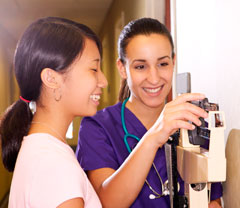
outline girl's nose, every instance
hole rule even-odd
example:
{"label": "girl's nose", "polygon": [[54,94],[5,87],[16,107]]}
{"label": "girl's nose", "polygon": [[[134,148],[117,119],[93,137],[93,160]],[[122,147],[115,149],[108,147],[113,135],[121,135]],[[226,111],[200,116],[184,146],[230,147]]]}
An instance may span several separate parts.
{"label": "girl's nose", "polygon": [[108,84],[108,82],[105,76],[101,70],[99,70],[98,82],[98,86],[101,88],[105,88]]}

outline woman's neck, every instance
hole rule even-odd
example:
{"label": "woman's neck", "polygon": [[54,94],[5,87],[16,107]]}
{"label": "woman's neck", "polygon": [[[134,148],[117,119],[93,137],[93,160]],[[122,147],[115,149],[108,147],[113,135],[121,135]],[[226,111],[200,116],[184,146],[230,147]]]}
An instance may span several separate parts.
{"label": "woman's neck", "polygon": [[126,104],[126,106],[141,122],[145,127],[147,130],[150,129],[155,122],[158,118],[162,111],[164,106],[164,102],[161,106],[155,108],[144,105],[146,104],[140,103],[136,103],[129,100]]}

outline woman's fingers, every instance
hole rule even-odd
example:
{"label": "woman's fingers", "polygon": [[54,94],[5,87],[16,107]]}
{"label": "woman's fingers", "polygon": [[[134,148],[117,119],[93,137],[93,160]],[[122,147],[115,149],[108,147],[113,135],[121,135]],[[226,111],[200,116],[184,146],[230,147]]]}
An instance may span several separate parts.
{"label": "woman's fingers", "polygon": [[[202,125],[201,124],[201,120],[200,122],[199,116],[198,116],[194,114],[189,111],[178,111],[178,112],[170,114],[171,115],[166,116],[169,121],[170,122],[176,120],[184,120],[182,121],[190,123],[187,121],[189,121],[196,124],[198,126]],[[181,128],[180,126],[177,128]]]}
{"label": "woman's fingers", "polygon": [[166,106],[166,112],[169,113],[185,112],[187,111],[192,113],[193,114],[197,115],[199,117],[207,118],[208,115],[206,111],[203,109],[195,105],[188,102],[184,103],[176,105],[168,106],[168,103]]}
{"label": "woman's fingers", "polygon": [[174,100],[169,103],[171,105],[176,105],[187,102],[199,100],[203,100],[205,97],[205,95],[200,93],[186,93],[184,94],[183,94],[179,96]]}
{"label": "woman's fingers", "polygon": [[180,128],[189,130],[193,130],[195,127],[194,125],[186,121],[180,120],[174,120],[172,123],[172,127],[177,130],[178,129]]}

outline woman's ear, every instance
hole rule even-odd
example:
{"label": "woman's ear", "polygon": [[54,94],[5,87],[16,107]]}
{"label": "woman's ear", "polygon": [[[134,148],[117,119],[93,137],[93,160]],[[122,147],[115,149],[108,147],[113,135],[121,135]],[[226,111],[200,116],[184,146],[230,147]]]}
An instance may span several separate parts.
{"label": "woman's ear", "polygon": [[127,79],[127,75],[125,66],[119,58],[117,60],[117,67],[120,75],[122,79]]}
{"label": "woman's ear", "polygon": [[54,89],[56,89],[60,87],[60,81],[59,77],[60,75],[55,71],[49,68],[44,68],[41,73],[41,79],[44,85],[49,88]]}
{"label": "woman's ear", "polygon": [[176,54],[174,54],[173,60],[173,64],[175,67],[176,61]]}

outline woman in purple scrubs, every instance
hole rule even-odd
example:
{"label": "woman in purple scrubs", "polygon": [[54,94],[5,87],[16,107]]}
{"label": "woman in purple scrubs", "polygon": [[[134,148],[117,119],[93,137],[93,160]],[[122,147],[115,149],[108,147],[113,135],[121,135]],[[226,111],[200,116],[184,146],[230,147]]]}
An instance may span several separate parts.
{"label": "woman in purple scrubs", "polygon": [[[143,18],[131,22],[125,26],[120,35],[118,43],[118,48],[119,58],[117,62],[118,69],[122,79],[122,83],[119,96],[119,103],[113,106],[108,107],[100,111],[95,116],[84,118],[81,124],[79,135],[79,140],[76,155],[81,165],[86,172],[95,189],[99,196],[104,207],[152,207],[170,208],[169,196],[164,194],[164,184],[167,179],[167,175],[164,146],[170,135],[180,128],[192,130],[195,127],[187,121],[191,121],[197,125],[200,125],[199,117],[207,118],[207,113],[202,109],[189,103],[188,101],[199,100],[203,99],[204,95],[196,93],[181,95],[176,99],[166,104],[165,103],[166,98],[171,88],[173,72],[176,57],[174,53],[174,48],[172,39],[170,34],[166,27],[157,20],[149,18]],[[222,196],[222,189],[220,184],[214,184],[212,187],[211,203],[210,207],[221,207],[219,198]],[[183,182],[179,177],[180,189],[180,194],[184,193],[183,186]]]}

